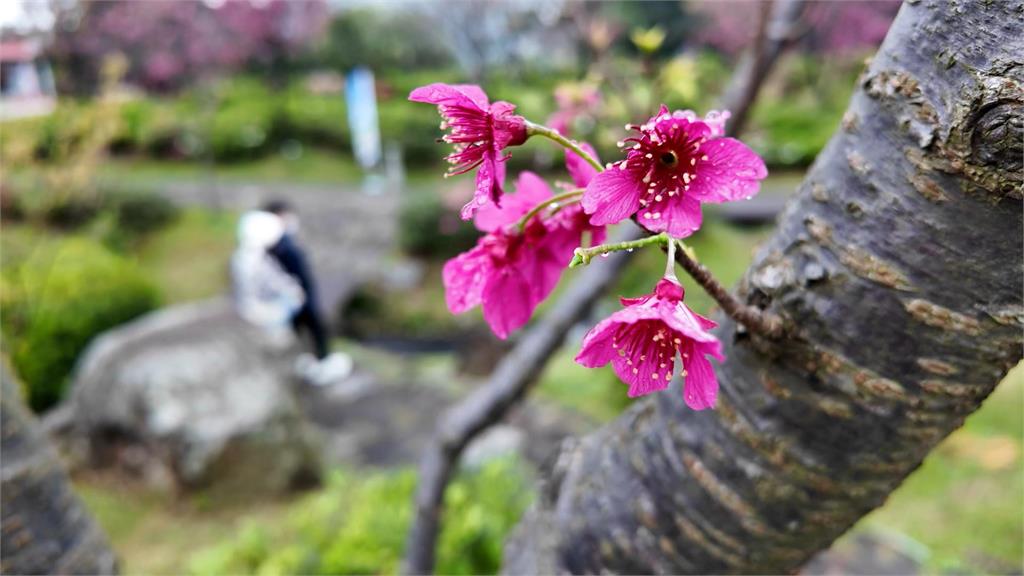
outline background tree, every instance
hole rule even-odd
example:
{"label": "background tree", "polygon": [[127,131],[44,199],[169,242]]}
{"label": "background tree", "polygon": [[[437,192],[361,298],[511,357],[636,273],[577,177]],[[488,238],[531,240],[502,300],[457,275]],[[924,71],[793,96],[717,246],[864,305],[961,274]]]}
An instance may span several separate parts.
{"label": "background tree", "polygon": [[124,0],[106,2],[82,2],[59,14],[52,52],[62,90],[79,93],[89,93],[96,89],[99,72],[96,63],[117,52],[128,58],[129,64],[126,79],[151,90],[174,90],[194,82],[210,72],[237,69],[247,66],[261,66],[273,71],[282,69],[282,62],[292,58],[318,38],[327,19],[327,6],[322,0],[273,0],[263,3],[230,0],[217,7],[205,2],[159,2],[141,3]]}
{"label": "background tree", "polygon": [[[345,71],[356,66],[371,66],[378,70],[411,70],[443,67],[452,63],[451,52],[439,43],[435,35],[435,27],[420,14],[406,10],[402,7],[385,8],[362,8],[343,11],[331,20],[326,39],[317,56],[323,63],[337,70]],[[394,38],[401,38],[402,42],[396,42]]]}
{"label": "background tree", "polygon": [[3,422],[2,441],[2,491],[3,495],[0,570],[3,574],[110,574],[116,572],[116,559],[104,535],[72,491],[69,479],[35,418],[22,401],[18,386],[5,364],[0,364],[0,413]]}
{"label": "background tree", "polygon": [[784,338],[762,339],[723,317],[718,331],[728,360],[717,369],[721,388],[717,410],[694,413],[685,408],[681,394],[667,392],[639,403],[614,423],[564,449],[540,499],[507,544],[505,570],[510,573],[607,572],[638,573],[781,573],[795,570],[882,502],[944,437],[959,426],[1021,357],[1022,335],[1022,138],[1024,26],[1016,3],[906,3],[851,101],[840,130],[820,156],[742,282],[739,293],[749,302],[785,319]]}

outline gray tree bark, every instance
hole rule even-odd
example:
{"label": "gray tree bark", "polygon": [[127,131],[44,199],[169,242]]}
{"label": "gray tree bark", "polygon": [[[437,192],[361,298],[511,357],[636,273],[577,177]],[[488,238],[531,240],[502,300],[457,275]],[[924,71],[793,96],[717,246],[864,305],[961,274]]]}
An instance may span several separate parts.
{"label": "gray tree bark", "polygon": [[688,411],[677,387],[635,405],[623,417],[564,451],[544,492],[506,545],[504,570],[509,573],[785,573],[795,570],[885,500],[938,442],[963,423],[1022,356],[1023,299],[1022,144],[1024,137],[1024,6],[1019,2],[912,2],[903,6],[883,46],[863,76],[839,130],[810,171],[797,197],[781,216],[776,233],[759,252],[739,288],[746,301],[785,319],[784,338],[761,339],[723,318],[718,330],[727,360],[716,369],[722,387],[716,411]]}
{"label": "gray tree bark", "polygon": [[102,532],[73,492],[68,477],[35,418],[22,401],[17,384],[11,376],[6,365],[0,364],[0,419],[2,426],[0,471],[2,495],[2,522],[0,526],[0,574],[116,574],[116,558]]}

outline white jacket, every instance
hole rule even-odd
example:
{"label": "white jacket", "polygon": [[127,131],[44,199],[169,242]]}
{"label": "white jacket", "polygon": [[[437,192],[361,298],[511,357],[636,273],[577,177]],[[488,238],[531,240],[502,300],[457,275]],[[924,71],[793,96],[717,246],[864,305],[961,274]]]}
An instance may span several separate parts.
{"label": "white jacket", "polygon": [[293,277],[286,273],[267,250],[279,241],[284,232],[284,222],[277,216],[267,212],[253,211],[245,214],[240,218],[238,230],[238,246],[231,259],[231,272],[235,307],[240,316],[256,326],[270,330],[274,330],[286,327],[304,302],[304,292]]}

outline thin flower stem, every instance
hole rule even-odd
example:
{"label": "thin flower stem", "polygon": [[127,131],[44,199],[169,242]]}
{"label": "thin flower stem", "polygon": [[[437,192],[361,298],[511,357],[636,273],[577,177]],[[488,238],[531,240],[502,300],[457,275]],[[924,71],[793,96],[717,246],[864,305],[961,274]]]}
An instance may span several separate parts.
{"label": "thin flower stem", "polygon": [[557,131],[551,128],[541,125],[526,121],[527,134],[543,136],[574,152],[590,164],[600,172],[604,171],[604,166],[576,142],[568,139],[563,136]]}
{"label": "thin flower stem", "polygon": [[577,248],[574,252],[574,256],[568,267],[575,267],[588,264],[596,256],[608,254],[612,252],[623,251],[654,245],[665,245],[668,241],[668,236],[663,233],[636,240],[599,245],[589,248]]}
{"label": "thin flower stem", "polygon": [[549,206],[560,203],[564,200],[583,195],[583,189],[575,189],[563,193],[557,194],[548,199],[541,202],[536,205],[521,218],[518,225],[520,231],[524,230],[528,222],[536,215]]}
{"label": "thin flower stem", "polygon": [[675,263],[676,241],[669,236],[667,244],[667,256],[665,274],[665,278],[677,281],[678,282],[675,272]]}

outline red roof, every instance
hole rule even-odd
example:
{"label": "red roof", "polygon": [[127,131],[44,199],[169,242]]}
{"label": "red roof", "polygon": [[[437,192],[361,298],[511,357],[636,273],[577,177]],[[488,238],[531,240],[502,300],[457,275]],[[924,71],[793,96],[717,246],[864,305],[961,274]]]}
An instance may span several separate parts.
{"label": "red roof", "polygon": [[40,46],[38,42],[29,40],[0,41],[0,61],[9,62],[30,61],[36,58],[40,52]]}

